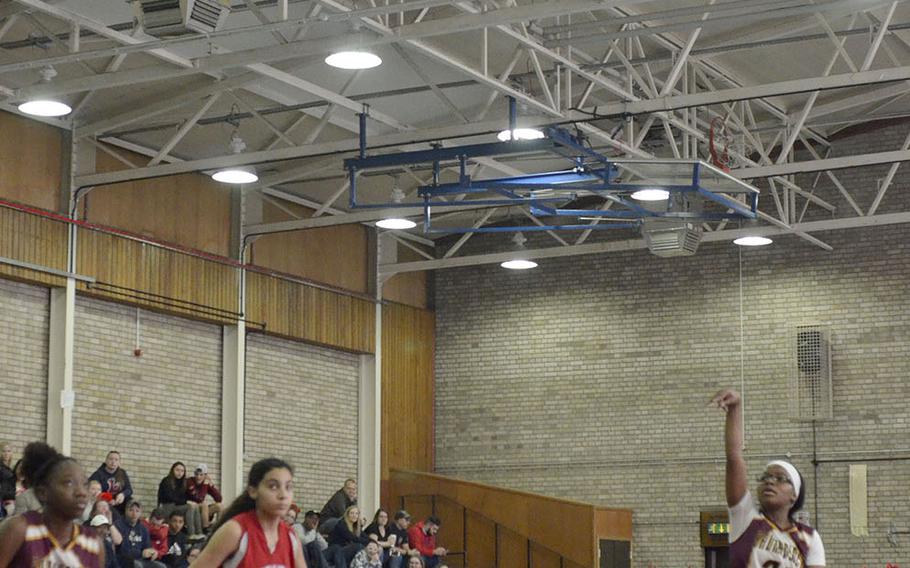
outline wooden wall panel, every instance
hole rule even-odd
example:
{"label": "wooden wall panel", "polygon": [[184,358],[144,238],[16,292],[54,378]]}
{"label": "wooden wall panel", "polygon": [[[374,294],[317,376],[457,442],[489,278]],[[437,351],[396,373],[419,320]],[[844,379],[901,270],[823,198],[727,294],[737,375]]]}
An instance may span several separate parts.
{"label": "wooden wall panel", "polygon": [[530,566],[537,568],[562,568],[560,561],[560,556],[551,550],[542,547],[534,543],[531,543],[530,548]]}
{"label": "wooden wall panel", "polygon": [[[231,192],[237,190],[201,174],[185,174],[96,187],[83,198],[83,218],[91,222],[122,229],[144,236],[169,242],[223,256],[230,256]],[[106,172],[124,169],[125,165],[99,150],[96,155],[96,172]],[[148,163],[149,158],[117,148],[117,152],[138,164]]]}
{"label": "wooden wall panel", "polygon": [[467,515],[466,540],[467,562],[470,567],[491,567],[496,565],[496,531],[494,522],[474,512],[468,510]]}
{"label": "wooden wall panel", "polygon": [[388,479],[390,469],[395,468],[423,471],[432,471],[434,467],[434,370],[435,348],[435,313],[429,311],[399,304],[385,303],[382,309],[382,355],[381,478]]}
{"label": "wooden wall panel", "polygon": [[62,130],[45,124],[9,113],[0,111],[0,198],[18,202],[53,211],[58,210],[59,194],[61,183],[63,136]]}
{"label": "wooden wall panel", "polygon": [[528,568],[528,539],[513,531],[501,527],[498,531],[498,554],[499,562],[497,568]]}
{"label": "wooden wall panel", "polygon": [[[66,270],[67,226],[63,223],[7,207],[0,207],[0,257],[33,264],[57,270]],[[62,285],[66,279],[61,277],[0,263],[0,275],[41,284]]]}
{"label": "wooden wall panel", "polygon": [[[368,256],[369,252],[367,228],[358,224],[337,226],[269,235],[258,238],[251,246],[250,263],[269,269],[364,294],[368,293]],[[263,202],[263,222],[273,222],[291,220],[295,218],[268,202]],[[310,217],[312,210],[292,204],[282,204],[301,218]]]}
{"label": "wooden wall panel", "polygon": [[[435,503],[436,515],[443,523],[438,534],[437,543],[450,551],[455,552],[463,552],[465,544],[464,531],[464,507],[450,500],[443,498],[437,498]],[[461,555],[452,557],[460,561],[455,564],[460,564]],[[455,568],[451,562],[449,564],[450,568]]]}
{"label": "wooden wall panel", "polygon": [[248,319],[265,325],[265,332],[360,353],[372,353],[375,349],[375,304],[369,300],[304,284],[270,275],[248,271],[246,294]]}
{"label": "wooden wall panel", "polygon": [[403,499],[403,507],[412,517],[412,525],[425,519],[433,514],[433,506],[432,497],[418,495],[416,496],[405,496]]}
{"label": "wooden wall panel", "polygon": [[[383,283],[382,294],[384,300],[395,302],[415,307],[428,308],[428,283],[429,273],[425,271],[396,274]],[[398,243],[398,262],[406,262],[417,261],[426,259],[412,250]]]}

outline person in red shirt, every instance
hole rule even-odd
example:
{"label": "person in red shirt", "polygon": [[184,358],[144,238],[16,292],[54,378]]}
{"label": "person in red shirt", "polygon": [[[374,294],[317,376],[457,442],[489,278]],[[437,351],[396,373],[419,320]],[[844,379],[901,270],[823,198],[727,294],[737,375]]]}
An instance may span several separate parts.
{"label": "person in red shirt", "polygon": [[[201,534],[208,529],[213,519],[221,510],[222,495],[209,476],[208,469],[205,464],[199,464],[194,472],[194,476],[187,481],[186,489],[187,503],[188,507],[198,507],[199,513],[195,518],[187,518],[190,525],[197,523],[201,526],[189,526],[190,534]],[[206,501],[208,496],[212,497],[213,502]]]}
{"label": "person in red shirt", "polygon": [[446,555],[447,551],[445,548],[436,546],[436,535],[442,522],[436,517],[431,516],[424,521],[417,523],[408,530],[408,539],[411,548],[417,550],[424,561],[426,568],[435,568]]}
{"label": "person in red shirt", "polygon": [[144,520],[142,521],[148,530],[152,547],[158,553],[158,558],[162,558],[167,554],[168,548],[168,527],[165,523],[163,512],[159,509],[155,509],[150,515],[148,521]]}
{"label": "person in red shirt", "polygon": [[214,528],[213,536],[196,561],[200,566],[209,567],[221,566],[226,564],[236,568],[306,568],[302,548],[294,532],[283,520],[294,499],[293,470],[288,463],[277,458],[268,458],[255,463],[250,471],[246,489],[224,512]]}

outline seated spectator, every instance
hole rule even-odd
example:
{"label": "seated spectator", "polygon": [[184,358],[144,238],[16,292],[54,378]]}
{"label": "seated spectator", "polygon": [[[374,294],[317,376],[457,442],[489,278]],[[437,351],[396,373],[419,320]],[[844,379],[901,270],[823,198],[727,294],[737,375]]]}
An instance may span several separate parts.
{"label": "seated spectator", "polygon": [[172,511],[180,511],[185,520],[190,532],[189,538],[193,540],[200,540],[204,538],[199,507],[195,505],[190,507],[188,503],[186,468],[184,464],[178,461],[172,464],[167,476],[162,479],[158,488],[158,507],[161,511],[165,519],[169,519]]}
{"label": "seated spectator", "polygon": [[[292,502],[283,520],[284,520],[293,530],[295,526],[301,526],[297,521],[300,510],[299,506]],[[295,528],[295,533],[299,532]]]}
{"label": "seated spectator", "polygon": [[123,516],[126,503],[131,499],[133,492],[127,472],[120,467],[121,461],[121,456],[119,452],[115,451],[110,451],[107,455],[104,463],[90,476],[90,480],[96,480],[101,484],[103,492],[107,492],[113,497],[112,506]]}
{"label": "seated spectator", "polygon": [[318,531],[319,517],[319,513],[313,510],[310,510],[305,513],[303,523],[294,523],[293,528],[303,547],[304,557],[307,563],[307,568],[328,568],[328,563],[324,553],[329,546],[325,539]]}
{"label": "seated spectator", "polygon": [[375,512],[372,522],[363,530],[367,537],[379,544],[382,550],[382,558],[384,564],[390,559],[390,552],[398,538],[392,535],[388,526],[389,518],[388,512],[381,508]]}
{"label": "seated spectator", "polygon": [[397,568],[403,565],[403,558],[410,555],[419,555],[418,551],[410,548],[408,536],[408,530],[410,525],[411,517],[409,513],[403,509],[396,512],[393,523],[389,527],[390,535],[394,535],[396,538],[394,546],[390,552],[390,568]]}
{"label": "seated spectator", "polygon": [[351,506],[344,513],[343,518],[336,523],[328,538],[329,547],[325,552],[325,557],[337,568],[346,568],[354,557],[370,540],[362,533],[359,507]]}
{"label": "seated spectator", "polygon": [[[194,477],[188,480],[186,489],[188,510],[187,523],[191,525],[188,529],[192,535],[200,535],[209,529],[214,519],[221,510],[222,495],[209,476],[207,465],[199,464],[194,472]],[[206,497],[211,497],[213,502],[207,501]],[[191,513],[190,510],[197,510],[198,514]]]}
{"label": "seated spectator", "polygon": [[149,532],[140,520],[142,509],[141,505],[138,501],[132,500],[127,503],[125,515],[115,521],[115,526],[120,532],[122,536],[122,543],[115,549],[121,568],[166,568],[163,563],[156,561],[157,553],[152,547]]}
{"label": "seated spectator", "polygon": [[333,495],[324,506],[320,514],[320,528],[323,534],[330,534],[333,529],[335,524],[341,519],[349,508],[357,504],[357,485],[356,480],[349,478],[344,483],[342,488],[337,491]]}
{"label": "seated spectator", "polygon": [[192,546],[187,554],[187,561],[189,565],[193,564],[200,555],[202,550],[202,546],[197,545]]}
{"label": "seated spectator", "polygon": [[151,547],[154,548],[157,554],[157,558],[161,558],[167,554],[168,546],[168,526],[165,522],[164,513],[159,509],[154,509],[150,515],[148,521],[143,519],[142,521],[149,533],[150,537]]}
{"label": "seated spectator", "polygon": [[418,555],[414,555],[409,557],[408,561],[407,568],[426,568],[426,565],[424,561],[422,556]]}
{"label": "seated spectator", "polygon": [[41,512],[43,508],[34,491],[30,486],[30,482],[22,469],[22,460],[19,460],[13,468],[17,478],[17,487],[13,514],[16,515],[30,511],[36,511]]}
{"label": "seated spectator", "polygon": [[446,556],[447,550],[436,545],[436,537],[441,523],[438,518],[431,516],[424,521],[418,523],[409,529],[408,536],[410,546],[418,551],[424,562],[427,568],[436,568],[440,562],[442,558]]}
{"label": "seated spectator", "polygon": [[102,493],[100,484],[96,479],[88,482],[88,500],[86,503],[81,520],[84,524],[88,525],[93,517],[92,513],[95,503]]}
{"label": "seated spectator", "polygon": [[[95,519],[99,515],[103,516],[108,520],[109,528],[109,538],[115,547],[119,545],[122,541],[122,535],[115,525],[118,517],[111,507],[109,502],[104,500],[99,499],[93,506],[90,515],[91,519]],[[90,521],[86,524],[90,525]]]}
{"label": "seated spectator", "polygon": [[0,518],[13,514],[15,504],[16,492],[16,475],[13,467],[12,456],[13,458],[12,446],[7,443],[0,443]]}
{"label": "seated spectator", "polygon": [[105,515],[99,514],[91,518],[89,525],[95,530],[97,535],[102,541],[105,553],[105,559],[104,568],[119,568],[115,551],[114,545],[111,538],[111,522]]}
{"label": "seated spectator", "polygon": [[357,553],[352,560],[349,568],[382,568],[381,548],[376,541],[371,541],[366,547]]}
{"label": "seated spectator", "polygon": [[187,536],[184,530],[185,520],[185,515],[178,510],[171,512],[168,521],[168,550],[161,560],[170,568],[185,568],[188,564],[188,560],[189,546]]}

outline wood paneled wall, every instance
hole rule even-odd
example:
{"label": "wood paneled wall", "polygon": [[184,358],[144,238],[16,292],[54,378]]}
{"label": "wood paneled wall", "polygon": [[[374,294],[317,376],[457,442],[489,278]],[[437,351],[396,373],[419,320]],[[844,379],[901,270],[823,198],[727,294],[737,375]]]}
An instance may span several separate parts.
{"label": "wood paneled wall", "polygon": [[435,350],[435,312],[394,303],[385,303],[382,308],[382,403],[381,478],[388,481],[390,469],[407,469],[421,471],[432,471],[434,467],[434,372]]}
{"label": "wood paneled wall", "polygon": [[[0,257],[33,264],[62,271],[66,271],[67,251],[67,225],[62,222],[0,206]],[[64,283],[64,278],[36,271],[0,263],[0,276],[43,284],[60,285]]]}
{"label": "wood paneled wall", "polygon": [[31,120],[9,113],[0,111],[0,198],[6,199],[54,211],[58,210],[59,192],[61,186],[63,135],[61,130],[37,121]]}
{"label": "wood paneled wall", "polygon": [[[540,567],[580,566],[594,568],[598,555],[598,540],[602,538],[632,542],[632,514],[630,510],[601,508],[588,504],[506,489],[425,473],[391,470],[389,482],[389,507],[394,508],[403,503],[424,515],[428,507],[443,520],[439,544],[463,545],[467,551],[470,566],[528,566],[528,554],[532,565]],[[462,534],[447,536],[446,526],[461,530]]]}
{"label": "wood paneled wall", "polygon": [[[357,224],[353,224],[269,235],[258,238],[251,246],[250,262],[273,270],[364,294],[369,293],[368,270],[368,258],[369,250],[367,228]],[[274,222],[290,220],[295,218],[268,202],[263,202],[263,222]],[[312,216],[312,210],[293,204],[283,204],[299,218]]]}
{"label": "wood paneled wall", "polygon": [[347,294],[327,290],[256,272],[248,271],[246,293],[247,319],[265,325],[265,332],[362,353],[372,353],[375,349],[375,305],[372,301]]}
{"label": "wood paneled wall", "polygon": [[[397,273],[383,283],[382,293],[383,299],[420,308],[428,308],[428,279],[429,275],[426,271]],[[398,262],[405,262],[427,260],[414,251],[398,243]]]}
{"label": "wood paneled wall", "polygon": [[[122,229],[148,237],[170,242],[222,256],[229,256],[231,205],[231,192],[238,190],[224,184],[220,184],[201,174],[185,174],[96,187],[83,198],[84,218],[91,222]],[[102,150],[96,153],[96,172],[121,171],[126,166]],[[137,164],[146,164],[149,158],[117,148],[115,150]]]}

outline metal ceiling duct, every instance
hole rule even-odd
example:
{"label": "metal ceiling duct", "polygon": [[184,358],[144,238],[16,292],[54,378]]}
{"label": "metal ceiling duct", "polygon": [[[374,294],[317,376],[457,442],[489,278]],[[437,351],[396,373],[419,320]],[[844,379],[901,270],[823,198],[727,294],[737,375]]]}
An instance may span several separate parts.
{"label": "metal ceiling duct", "polygon": [[230,0],[135,0],[134,5],[138,21],[146,33],[157,37],[181,35],[189,33],[211,33],[222,27],[230,11]]}
{"label": "metal ceiling duct", "polygon": [[656,256],[665,257],[691,256],[696,253],[702,237],[702,230],[698,224],[691,222],[671,219],[645,218],[642,225],[642,234],[650,252]]}

